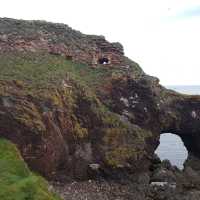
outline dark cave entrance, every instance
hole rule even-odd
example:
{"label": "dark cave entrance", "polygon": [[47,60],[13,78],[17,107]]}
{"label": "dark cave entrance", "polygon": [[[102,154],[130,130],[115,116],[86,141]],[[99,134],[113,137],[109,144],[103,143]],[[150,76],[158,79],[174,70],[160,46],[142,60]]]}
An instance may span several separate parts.
{"label": "dark cave entrance", "polygon": [[104,57],[102,59],[101,57],[98,61],[99,64],[101,64],[105,65],[110,63],[109,59]]}
{"label": "dark cave entrance", "polygon": [[184,167],[184,162],[187,160],[188,156],[188,151],[183,142],[181,138],[177,135],[169,133],[162,133],[160,137],[160,143],[155,152],[158,155],[161,160],[165,160],[166,159],[170,161],[172,165],[174,165],[178,167],[178,168],[182,170]]}
{"label": "dark cave entrance", "polygon": [[72,56],[68,55],[67,55],[64,57],[68,60],[72,60]]}

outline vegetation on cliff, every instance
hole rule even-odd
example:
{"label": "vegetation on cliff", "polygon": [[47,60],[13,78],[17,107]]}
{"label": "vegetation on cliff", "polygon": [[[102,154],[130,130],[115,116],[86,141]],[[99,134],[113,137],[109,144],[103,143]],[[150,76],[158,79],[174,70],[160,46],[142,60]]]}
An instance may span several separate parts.
{"label": "vegetation on cliff", "polygon": [[[52,176],[48,174],[58,170],[63,162],[67,162],[70,153],[75,160],[83,159],[76,153],[78,145],[92,144],[90,151],[97,151],[101,152],[98,162],[116,168],[125,165],[129,166],[125,162],[132,162],[144,153],[144,149],[145,137],[149,137],[148,134],[140,135],[141,131],[145,133],[146,131],[141,129],[138,134],[139,127],[134,127],[128,123],[122,121],[119,116],[110,110],[109,105],[112,102],[110,98],[104,98],[112,89],[112,82],[132,74],[134,69],[138,69],[134,65],[125,70],[123,68],[115,67],[97,66],[94,68],[86,64],[81,64],[75,63],[61,56],[48,54],[46,53],[17,52],[13,53],[0,54],[0,67],[1,71],[0,78],[0,103],[7,111],[0,113],[0,120],[1,124],[10,124],[10,128],[4,130],[4,137],[14,140],[20,136],[23,142],[19,146],[26,161],[29,162],[39,162],[31,160],[38,157],[44,157],[44,165],[52,166],[49,170],[39,169],[40,165],[33,168],[46,176]],[[27,134],[34,138],[39,137],[41,141],[37,147],[41,149],[40,156],[36,154],[32,143],[32,139],[25,143]],[[20,133],[11,134],[11,127],[19,127]],[[85,161],[88,165],[94,161],[93,155]],[[52,150],[52,145],[56,145],[56,143],[61,143],[62,145]],[[46,151],[58,151],[57,153],[49,155]],[[50,137],[54,137],[51,146],[49,143]],[[48,145],[42,142],[48,140]],[[129,145],[123,142],[129,140]],[[78,162],[74,161],[79,169]],[[27,154],[27,146],[30,148]],[[85,151],[84,154],[92,154]],[[52,160],[49,158],[55,156]],[[117,146],[121,146],[119,150]],[[12,123],[9,119],[12,118]]]}
{"label": "vegetation on cliff", "polygon": [[64,57],[61,56],[48,54],[43,52],[38,53],[22,52],[17,52],[13,53],[6,53],[0,54],[0,70],[1,68],[0,80],[16,80],[20,86],[20,81],[24,82],[27,86],[23,89],[38,89],[52,87],[56,87],[61,86],[62,80],[69,79],[69,78],[93,88],[98,88],[96,87],[101,86],[107,82],[109,83],[111,78],[115,79],[127,74],[128,73],[133,73],[135,76],[141,73],[140,69],[138,65],[133,63],[130,67],[130,69],[126,70],[123,68],[102,66],[92,67],[86,64],[82,64],[68,60]]}
{"label": "vegetation on cliff", "polygon": [[[36,171],[48,179],[87,179],[91,174],[108,176],[113,173],[123,171],[130,173],[136,173],[140,170],[148,170],[152,156],[158,144],[160,132],[174,132],[183,136],[191,132],[190,137],[198,139],[200,113],[199,112],[199,97],[190,97],[169,91],[160,85],[157,78],[146,75],[137,64],[124,56],[123,47],[119,44],[107,42],[104,37],[85,35],[73,30],[66,25],[31,21],[21,21],[9,19],[0,19],[0,132],[0,136],[7,139],[16,144],[24,160],[32,170]],[[31,199],[32,190],[26,188],[33,189],[36,195],[46,198],[51,193],[45,192],[45,181],[30,172],[20,157],[20,164],[15,167],[15,163],[11,163],[15,168],[5,167],[2,171],[10,170],[2,175],[2,195],[6,195],[9,190],[16,186],[17,195],[25,195],[26,198]],[[9,143],[2,139],[2,153],[5,151]],[[12,159],[8,159],[5,165],[9,165]],[[12,149],[8,149],[8,156],[12,151]],[[7,157],[3,154],[2,162]],[[41,185],[42,191],[38,190]],[[14,178],[11,173],[15,173]]]}
{"label": "vegetation on cliff", "polygon": [[5,200],[28,200],[26,199],[33,200],[58,200],[61,198],[56,197],[56,195],[48,191],[48,186],[46,181],[41,177],[31,172],[28,167],[25,163],[15,145],[10,142],[6,140],[1,138],[0,141],[0,199]]}

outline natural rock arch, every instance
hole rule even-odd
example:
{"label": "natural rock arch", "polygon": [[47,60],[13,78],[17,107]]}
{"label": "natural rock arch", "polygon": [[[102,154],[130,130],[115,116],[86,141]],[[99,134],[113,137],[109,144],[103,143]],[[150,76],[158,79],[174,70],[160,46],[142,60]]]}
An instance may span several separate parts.
{"label": "natural rock arch", "polygon": [[170,161],[172,165],[174,165],[178,167],[179,169],[183,169],[184,168],[184,164],[186,160],[188,157],[188,153],[187,149],[184,144],[182,140],[178,135],[171,133],[162,133],[160,136],[160,143],[155,152],[159,157],[161,160],[165,160],[166,159]]}
{"label": "natural rock arch", "polygon": [[[143,74],[139,80],[134,80],[127,78],[120,82],[119,80],[113,81],[113,87],[111,95],[115,104],[112,109],[116,112],[122,115],[133,124],[137,124],[140,127],[151,132],[151,136],[145,139],[145,150],[147,154],[146,158],[143,159],[147,161],[146,164],[140,164],[140,169],[148,166],[148,161],[150,160],[159,144],[159,138],[162,133],[172,133],[180,136],[184,144],[188,151],[189,155],[186,164],[187,162],[195,159],[189,159],[191,158],[200,159],[200,147],[199,143],[200,139],[200,97],[193,95],[184,95],[171,90],[168,90],[160,85],[157,78],[144,75]],[[196,169],[197,164],[190,162],[190,166]],[[122,101],[124,98],[126,102]],[[198,166],[200,172],[200,165],[199,167]]]}
{"label": "natural rock arch", "polygon": [[[171,93],[170,91],[171,98],[173,99],[170,103],[166,101],[165,109],[163,112],[166,118],[162,123],[163,129],[161,130],[161,134],[164,133],[172,133],[179,136],[182,140],[188,152],[188,157],[185,163],[185,165],[189,165],[194,169],[200,171],[200,148],[199,144],[200,138],[200,101],[199,96],[182,95],[175,93]],[[177,95],[179,95],[179,99],[177,99]],[[192,162],[195,160],[197,162]]]}

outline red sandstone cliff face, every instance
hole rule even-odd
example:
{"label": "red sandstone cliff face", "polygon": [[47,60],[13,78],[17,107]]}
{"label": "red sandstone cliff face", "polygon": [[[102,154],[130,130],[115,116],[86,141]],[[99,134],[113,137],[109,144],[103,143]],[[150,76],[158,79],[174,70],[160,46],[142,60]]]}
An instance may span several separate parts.
{"label": "red sandstone cliff face", "polygon": [[[100,102],[96,98],[89,95],[85,89],[78,88],[72,82],[73,92],[67,88],[52,90],[41,93],[33,94],[27,94],[23,89],[19,89],[16,83],[8,82],[6,84],[1,82],[0,103],[0,132],[1,136],[11,140],[18,145],[24,158],[32,169],[36,170],[49,179],[63,177],[63,178],[70,177],[82,179],[88,177],[90,173],[90,165],[96,165],[104,173],[109,174],[110,168],[118,168],[127,167],[131,170],[137,168],[137,164],[133,169],[129,167],[138,159],[138,163],[143,160],[145,155],[145,143],[144,138],[152,135],[147,131],[138,127],[122,121],[118,116],[105,110]],[[147,132],[146,136],[142,135]]]}
{"label": "red sandstone cliff face", "polygon": [[17,50],[18,51],[24,52],[28,51],[33,52],[44,51],[53,54],[57,55],[61,55],[76,62],[80,62],[95,65],[99,64],[99,60],[103,58],[109,59],[108,60],[107,64],[111,66],[118,65],[123,65],[124,59],[124,54],[122,45],[118,43],[108,43],[103,36],[99,36],[85,35],[72,29],[66,25],[60,24],[56,24],[39,21],[32,22],[20,21],[9,19],[1,19],[0,22],[0,52],[8,52]]}
{"label": "red sandstone cliff face", "polygon": [[[136,173],[141,170],[148,170],[154,151],[159,143],[159,136],[162,132],[169,131],[181,136],[191,152],[199,152],[198,143],[193,141],[199,141],[200,97],[183,95],[167,90],[159,84],[159,80],[144,74],[137,64],[123,56],[123,47],[117,43],[109,43],[102,37],[85,35],[73,30],[66,25],[35,21],[21,21],[9,19],[0,19],[0,67],[1,71],[0,80],[0,136],[7,138],[17,144],[24,158],[31,168],[39,172],[50,179],[65,177],[87,178],[91,175],[98,174],[109,176],[116,172]],[[88,64],[79,66],[75,62]],[[191,140],[187,144],[188,136]]]}

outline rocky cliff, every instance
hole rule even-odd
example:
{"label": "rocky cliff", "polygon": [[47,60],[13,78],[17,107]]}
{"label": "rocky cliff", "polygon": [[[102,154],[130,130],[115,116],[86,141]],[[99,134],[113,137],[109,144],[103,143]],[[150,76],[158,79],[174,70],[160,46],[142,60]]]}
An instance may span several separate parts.
{"label": "rocky cliff", "polygon": [[23,21],[8,19],[0,19],[0,52],[8,52],[13,51],[27,52],[25,51],[34,52],[40,52],[44,51],[54,55],[59,55],[64,57],[69,60],[95,65],[106,62],[107,64],[114,65],[121,65],[124,63],[124,59],[123,54],[124,54],[122,45],[119,43],[111,43],[107,42],[103,36],[86,35],[74,30],[68,26],[63,24],[56,24],[48,23],[40,21]]}
{"label": "rocky cliff", "polygon": [[[118,43],[110,43],[101,36],[86,35],[72,29],[66,25],[49,23],[42,21],[26,21],[1,18],[0,24],[0,136],[9,140],[16,144],[25,160],[31,169],[36,171],[50,180],[89,179],[97,176],[108,177],[115,177],[124,174],[133,174],[141,172],[147,172],[152,164],[154,152],[159,143],[159,135],[166,132],[178,134],[183,140],[191,156],[198,160],[200,151],[198,143],[200,130],[200,97],[180,94],[165,88],[159,84],[159,80],[144,73],[138,64],[125,57],[122,45]],[[192,166],[194,162],[189,162],[189,158],[188,163],[193,167],[199,169],[196,164]]]}

